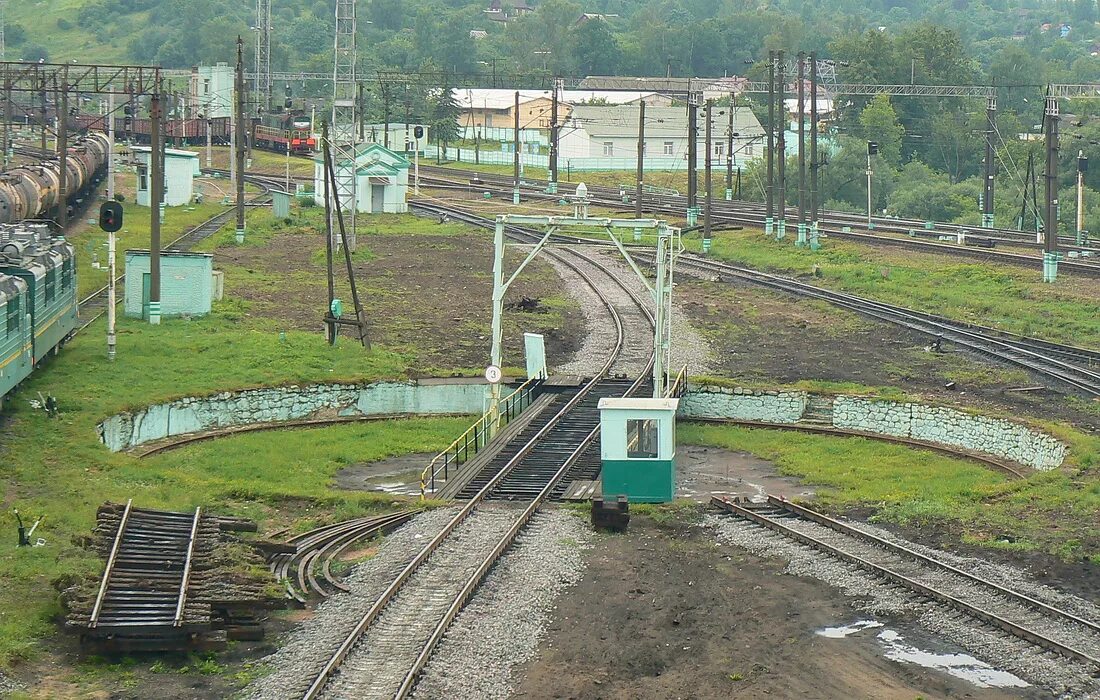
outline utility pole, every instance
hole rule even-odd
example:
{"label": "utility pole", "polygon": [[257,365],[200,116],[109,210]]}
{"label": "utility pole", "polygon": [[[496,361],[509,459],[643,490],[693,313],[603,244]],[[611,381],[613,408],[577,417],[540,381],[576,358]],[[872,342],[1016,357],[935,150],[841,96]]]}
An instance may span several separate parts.
{"label": "utility pole", "polygon": [[729,99],[729,114],[727,132],[726,175],[726,192],[725,199],[728,201],[733,199],[733,174],[734,152],[734,138],[736,101],[736,97],[735,93],[731,91]]}
{"label": "utility pole", "polygon": [[1046,213],[1044,231],[1044,282],[1052,282],[1056,281],[1058,259],[1057,246],[1058,224],[1058,177],[1057,173],[1059,145],[1058,133],[1059,129],[1059,105],[1056,97],[1048,91],[1045,102],[1046,137],[1045,141],[1046,153]]}
{"label": "utility pole", "polygon": [[[549,171],[550,181],[548,185],[548,194],[557,194],[558,172],[558,150],[559,128],[558,122],[559,96],[559,87],[562,81],[556,77],[553,82],[551,112],[549,160]],[[644,101],[642,108],[644,112]]]}
{"label": "utility pole", "polygon": [[57,121],[57,135],[56,144],[59,163],[59,175],[58,210],[57,219],[60,230],[63,234],[68,221],[68,199],[70,194],[68,179],[67,164],[68,130],[67,126],[68,106],[67,70],[63,75],[57,102],[55,104],[58,112]]}
{"label": "utility pole", "polygon": [[644,179],[645,130],[645,114],[646,104],[644,100],[639,103],[638,141],[637,148],[636,185],[634,214],[636,219],[642,218],[642,203]]}
{"label": "utility pole", "polygon": [[514,173],[513,204],[520,204],[520,141],[519,137],[520,123],[520,93],[517,89],[514,94],[514,139],[513,143],[514,157]]}
{"label": "utility pole", "polygon": [[243,243],[245,236],[245,202],[244,187],[245,159],[244,94],[243,41],[238,36],[235,84],[235,101],[234,110],[236,114],[235,133],[235,150],[233,156],[235,160],[237,177],[235,182],[236,202],[236,227],[235,238],[238,243]]}
{"label": "utility pole", "polygon": [[42,151],[47,151],[47,125],[48,121],[47,100],[47,95],[45,89],[40,92],[41,114],[41,135],[40,133],[41,141],[40,147]]}
{"label": "utility pole", "polygon": [[358,140],[362,143],[365,139],[365,135],[364,131],[365,127],[364,120],[365,111],[364,90],[364,86],[361,82],[357,84],[357,103],[358,107],[357,111],[358,121]]}
{"label": "utility pole", "polygon": [[810,154],[811,158],[810,171],[810,248],[816,251],[820,246],[818,234],[819,200],[818,182],[820,165],[817,140],[819,127],[818,122],[818,107],[817,103],[818,83],[817,56],[816,52],[810,54],[811,86],[810,109],[811,126],[810,133]]}
{"label": "utility pole", "polygon": [[987,99],[987,109],[986,113],[987,121],[985,133],[985,149],[983,205],[982,227],[992,228],[994,224],[994,191],[995,173],[993,137],[995,129],[996,107],[996,97],[992,95]]}
{"label": "utility pole", "polygon": [[705,203],[704,214],[704,226],[702,248],[704,254],[709,253],[711,245],[712,221],[712,163],[713,157],[712,130],[713,100],[707,100],[705,107],[705,161],[704,184],[705,190],[704,199]]}
{"label": "utility pole", "polygon": [[770,237],[773,233],[774,217],[774,180],[775,132],[774,128],[775,116],[775,75],[776,59],[774,51],[769,51],[768,58],[769,63],[768,70],[768,112],[767,135],[767,167],[766,202],[765,235]]}
{"label": "utility pole", "polygon": [[687,149],[688,167],[687,222],[688,227],[696,225],[698,213],[697,188],[697,175],[696,171],[697,159],[697,106],[695,94],[690,92],[690,84],[687,109],[688,117],[688,140]]}
{"label": "utility pole", "polygon": [[806,183],[805,130],[805,52],[799,52],[797,56],[798,63],[797,70],[798,152],[798,217],[796,246],[803,247],[807,245],[806,216],[806,202],[807,196]]}
{"label": "utility pole", "polygon": [[872,178],[873,174],[872,167],[872,156],[878,153],[878,142],[867,141],[867,167],[866,171],[867,185],[867,229],[873,229],[872,214]]}
{"label": "utility pole", "polygon": [[10,160],[11,130],[12,124],[11,79],[5,79],[4,93],[3,156],[2,160],[4,168],[8,167]]}
{"label": "utility pole", "polygon": [[1087,233],[1084,227],[1084,177],[1087,170],[1088,162],[1088,158],[1084,156],[1083,151],[1079,150],[1079,154],[1077,160],[1077,195],[1076,218],[1076,236],[1075,241],[1077,245],[1083,245],[1087,237]]}
{"label": "utility pole", "polygon": [[776,240],[782,240],[785,236],[786,220],[786,181],[785,177],[786,157],[785,131],[787,126],[784,96],[785,88],[785,58],[784,51],[778,51],[777,97],[776,101],[781,121],[778,131],[778,144],[777,148],[778,168],[778,195],[776,204],[778,217]]}
{"label": "utility pole", "polygon": [[115,196],[115,164],[114,157],[115,135],[114,106],[114,92],[109,92],[107,98],[107,126],[108,142],[107,165],[107,197],[108,201],[113,201]]}
{"label": "utility pole", "polygon": [[160,206],[162,201],[164,180],[163,165],[162,126],[163,114],[162,107],[161,86],[159,82],[150,100],[150,214],[150,272],[149,321],[151,325],[159,325],[161,320],[161,275],[160,264],[161,230]]}

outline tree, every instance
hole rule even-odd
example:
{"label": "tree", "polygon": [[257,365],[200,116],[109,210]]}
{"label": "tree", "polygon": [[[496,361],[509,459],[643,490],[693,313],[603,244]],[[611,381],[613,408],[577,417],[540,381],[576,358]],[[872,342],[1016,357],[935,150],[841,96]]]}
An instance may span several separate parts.
{"label": "tree", "polygon": [[444,150],[449,143],[457,142],[459,135],[458,120],[462,110],[457,100],[454,90],[447,80],[438,90],[433,93],[429,99],[430,127],[437,143],[443,143]]}
{"label": "tree", "polygon": [[878,142],[880,159],[893,168],[900,166],[902,140],[905,130],[898,121],[897,114],[890,102],[889,95],[877,94],[862,111],[859,118],[861,136],[868,141]]}
{"label": "tree", "polygon": [[615,75],[622,56],[617,40],[605,20],[593,19],[583,23],[573,34],[573,50],[579,75]]}
{"label": "tree", "polygon": [[49,53],[44,47],[38,44],[26,44],[22,51],[22,60],[29,62],[49,62]]}

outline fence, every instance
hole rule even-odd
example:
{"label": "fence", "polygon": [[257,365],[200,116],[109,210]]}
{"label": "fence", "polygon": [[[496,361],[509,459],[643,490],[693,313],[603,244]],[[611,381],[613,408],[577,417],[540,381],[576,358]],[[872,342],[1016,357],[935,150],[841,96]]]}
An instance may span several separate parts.
{"label": "fence", "polygon": [[[483,141],[502,142],[514,142],[514,128],[507,127],[462,126],[461,131],[461,137],[466,140],[473,140],[479,137]],[[528,129],[520,128],[520,141],[525,144],[537,144],[541,146],[549,146],[549,139],[545,132],[537,129]]]}
{"label": "fence", "polygon": [[[594,157],[559,157],[559,172],[569,175],[574,172],[611,171],[635,171],[637,166],[636,158]],[[485,150],[475,153],[474,149],[447,147],[442,159],[460,162],[513,166],[513,153],[494,150]],[[655,156],[643,158],[643,171],[651,172],[687,171],[687,159],[680,157],[668,157]],[[544,154],[520,153],[521,166],[549,169],[549,156]],[[436,158],[441,150],[436,145],[424,146],[424,158]],[[699,169],[703,167],[702,157],[699,158]]]}
{"label": "fence", "polygon": [[498,417],[494,420],[492,410],[486,412],[469,428],[431,461],[422,473],[421,480],[421,499],[426,498],[427,491],[436,492],[436,478],[441,472],[444,482],[448,478],[450,468],[458,468],[481,450],[498,430],[503,427],[530,405],[533,400],[536,389],[541,385],[544,378],[537,376],[529,379],[506,398],[501,401],[498,408]]}

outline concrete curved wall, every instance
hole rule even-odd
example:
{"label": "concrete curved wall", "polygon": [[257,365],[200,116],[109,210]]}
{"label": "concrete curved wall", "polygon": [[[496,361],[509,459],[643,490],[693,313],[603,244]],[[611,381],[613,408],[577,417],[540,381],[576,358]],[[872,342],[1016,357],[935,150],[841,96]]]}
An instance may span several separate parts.
{"label": "concrete curved wall", "polygon": [[103,421],[97,426],[100,439],[111,451],[120,451],[168,437],[230,427],[322,417],[399,414],[482,414],[489,389],[483,379],[428,379],[406,382],[381,382],[359,385],[334,384],[275,387],[228,392],[202,397],[189,397],[147,407],[139,411],[118,414]]}
{"label": "concrete curved wall", "polygon": [[908,438],[971,451],[1009,460],[1039,470],[1051,470],[1063,464],[1068,447],[1052,436],[1022,424],[1005,419],[971,414],[948,407],[853,396],[832,396],[801,391],[765,391],[704,385],[691,387],[682,398],[678,415],[682,418],[725,418],[783,424],[830,425],[837,428]]}

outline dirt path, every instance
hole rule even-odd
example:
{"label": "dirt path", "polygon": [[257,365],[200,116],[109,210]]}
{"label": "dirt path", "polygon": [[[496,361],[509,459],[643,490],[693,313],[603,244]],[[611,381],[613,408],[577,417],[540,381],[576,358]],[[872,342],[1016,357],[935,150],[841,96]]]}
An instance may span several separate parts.
{"label": "dirt path", "polygon": [[[627,533],[600,537],[580,585],[559,602],[540,657],[523,668],[516,698],[550,698],[660,700],[675,698],[815,698],[819,700],[945,698],[1001,699],[1047,697],[1034,689],[986,689],[938,671],[887,660],[874,634],[859,634],[841,639],[823,638],[816,630],[852,623],[860,618],[833,589],[815,581],[781,574],[786,562],[756,558],[734,548],[716,545],[708,529],[674,522],[663,525],[635,516]],[[889,621],[889,627],[923,648],[933,644],[904,621]]]}

